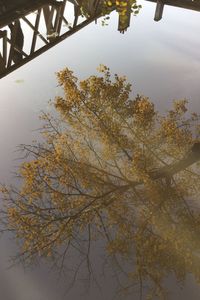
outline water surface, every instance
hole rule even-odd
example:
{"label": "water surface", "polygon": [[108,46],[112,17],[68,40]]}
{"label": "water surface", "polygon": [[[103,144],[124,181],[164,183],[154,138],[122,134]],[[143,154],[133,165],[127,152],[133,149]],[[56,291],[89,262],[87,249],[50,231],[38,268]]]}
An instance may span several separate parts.
{"label": "water surface", "polygon": [[[31,142],[38,135],[34,130],[41,126],[38,117],[41,110],[48,110],[48,100],[53,98],[60,93],[56,80],[55,72],[67,66],[72,69],[79,78],[84,78],[95,73],[97,66],[101,63],[109,66],[112,72],[127,76],[129,81],[133,84],[133,92],[148,96],[155,104],[158,110],[163,112],[169,109],[173,99],[186,98],[190,100],[189,109],[200,113],[199,97],[200,93],[200,86],[199,82],[200,74],[200,13],[171,7],[165,7],[162,21],[155,23],[153,19],[155,7],[154,3],[142,2],[143,7],[140,14],[131,20],[131,26],[123,36],[117,30],[117,15],[113,13],[109,22],[109,26],[102,27],[99,19],[97,26],[93,23],[39,57],[4,78],[0,80],[0,138],[1,142],[0,161],[0,182],[12,182],[12,173],[17,163],[15,159],[18,155],[15,151],[18,144]],[[30,287],[13,296],[6,296],[6,291],[4,299],[30,299],[42,299],[40,300],[51,299],[49,295],[42,292],[37,297],[33,292],[42,284],[35,278],[30,281]],[[169,299],[199,299],[200,293],[192,281],[188,281],[187,286],[182,293],[175,289]],[[21,268],[15,273],[2,273],[2,282],[8,282],[4,286],[7,291],[11,288],[15,289],[20,284],[16,281],[20,273],[22,282],[25,278]],[[68,295],[65,299],[83,299],[77,292]],[[95,290],[87,300],[97,298],[101,299],[101,295]],[[111,298],[108,284],[106,288],[107,300]],[[50,276],[44,286],[51,280]],[[4,263],[1,270],[5,269]]]}

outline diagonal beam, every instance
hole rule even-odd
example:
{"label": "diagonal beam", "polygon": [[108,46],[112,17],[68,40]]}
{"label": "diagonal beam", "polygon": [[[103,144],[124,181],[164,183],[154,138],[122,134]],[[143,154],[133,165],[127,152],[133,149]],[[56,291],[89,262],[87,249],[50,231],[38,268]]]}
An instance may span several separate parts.
{"label": "diagonal beam", "polygon": [[[24,57],[28,57],[29,55],[27,53],[20,49],[16,46],[14,46],[14,48],[17,52],[21,53]],[[12,40],[7,37],[6,38],[7,42],[11,45],[12,45]]]}
{"label": "diagonal beam", "polygon": [[[24,16],[22,18],[29,26],[32,30],[35,30],[35,28],[28,19]],[[48,44],[48,42],[39,31],[38,29],[37,34],[42,41],[46,44]]]}
{"label": "diagonal beam", "polygon": [[41,7],[38,11],[35,23],[32,42],[30,53],[32,54],[35,50],[36,43],[37,39],[38,31],[39,33],[38,27],[39,29],[39,23],[41,15]]}

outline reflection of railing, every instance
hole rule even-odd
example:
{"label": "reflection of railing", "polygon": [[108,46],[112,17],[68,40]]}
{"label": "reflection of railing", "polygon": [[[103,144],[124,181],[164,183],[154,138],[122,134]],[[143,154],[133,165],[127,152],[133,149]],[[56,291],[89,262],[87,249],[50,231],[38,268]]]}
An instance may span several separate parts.
{"label": "reflection of railing", "polygon": [[149,1],[157,3],[156,8],[154,20],[157,21],[161,20],[162,18],[163,11],[164,7],[164,5],[168,5],[183,8],[193,10],[200,11],[200,0],[147,0],[145,1]]}
{"label": "reflection of railing", "polygon": [[[86,18],[81,17],[80,0],[64,0],[58,2],[54,0],[20,0],[19,2],[26,1],[26,6],[25,4],[14,11],[10,10],[5,11],[5,6],[3,7],[0,0],[0,55],[0,78],[3,77],[49,49],[89,24],[100,16],[100,10],[97,6],[97,2],[100,6],[100,0],[91,0],[91,7],[90,16]],[[73,19],[69,22],[68,18]],[[32,31],[31,36],[30,35],[30,30]],[[42,33],[45,29],[46,33]]]}

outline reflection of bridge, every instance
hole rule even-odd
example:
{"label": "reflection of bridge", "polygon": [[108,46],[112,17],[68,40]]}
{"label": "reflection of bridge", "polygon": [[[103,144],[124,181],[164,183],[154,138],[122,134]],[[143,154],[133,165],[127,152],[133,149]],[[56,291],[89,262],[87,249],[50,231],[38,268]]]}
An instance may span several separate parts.
{"label": "reflection of bridge", "polygon": [[87,17],[82,17],[80,5],[81,0],[64,0],[60,1],[52,0],[0,0],[0,79],[57,44],[89,24],[100,16],[100,8],[101,0],[89,0],[87,8]]}
{"label": "reflection of bridge", "polygon": [[[0,79],[57,44],[100,17],[103,0],[90,0],[84,1],[87,7],[84,7],[87,17],[82,17],[81,10],[83,0],[0,0]],[[162,17],[164,5],[170,5],[178,7],[200,11],[200,0],[145,0],[156,3],[155,21],[159,21]],[[128,14],[126,24],[120,22],[120,16],[118,29],[122,32],[126,30],[130,22],[130,13]],[[114,5],[111,10],[115,9]],[[112,0],[113,4],[116,1]]]}
{"label": "reflection of bridge", "polygon": [[164,6],[165,5],[169,5],[171,6],[183,8],[193,10],[200,11],[200,0],[147,0],[145,1],[149,1],[157,3],[156,8],[154,20],[157,21],[161,20],[163,12]]}

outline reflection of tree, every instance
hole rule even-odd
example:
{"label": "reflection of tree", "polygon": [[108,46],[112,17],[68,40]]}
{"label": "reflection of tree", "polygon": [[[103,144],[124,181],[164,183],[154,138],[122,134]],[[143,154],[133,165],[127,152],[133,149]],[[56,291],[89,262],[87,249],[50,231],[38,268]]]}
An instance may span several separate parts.
{"label": "reflection of tree", "polygon": [[66,69],[58,73],[58,80],[64,91],[64,96],[55,98],[54,105],[58,113],[58,118],[43,113],[44,126],[41,131],[44,138],[43,142],[21,147],[30,159],[21,165],[18,175],[22,181],[19,189],[2,187],[5,202],[4,219],[7,229],[14,232],[18,241],[22,241],[20,257],[29,262],[39,256],[51,258],[61,270],[71,248],[81,254],[79,267],[84,260],[90,275],[92,274],[90,254],[95,242],[104,241],[106,255],[114,265],[115,271],[122,290],[131,292],[135,285],[139,284],[140,298],[148,292],[149,298],[164,297],[163,281],[169,274],[174,274],[178,281],[183,281],[187,273],[192,273],[196,279],[200,280],[200,262],[199,258],[200,244],[200,219],[198,203],[200,184],[198,169],[200,156],[199,142],[197,138],[199,133],[198,115],[194,114],[188,120],[185,100],[174,102],[174,108],[164,116],[155,111],[154,106],[146,97],[138,96],[132,101],[129,97],[131,87],[124,77],[115,76],[112,80],[108,67],[100,66],[103,77],[93,76],[78,83],[77,79],[70,70]]}
{"label": "reflection of tree", "polygon": [[116,10],[119,16],[118,26],[118,30],[122,33],[124,33],[130,25],[130,22],[131,14],[137,15],[138,14],[141,7],[142,6],[137,4],[137,0],[125,0],[121,1],[115,0],[105,0],[102,9],[104,14],[109,14],[112,10]]}
{"label": "reflection of tree", "polygon": [[126,31],[130,24],[131,13],[135,14],[136,16],[139,12],[139,11],[141,7],[142,6],[137,4],[137,0],[119,0],[121,1],[115,0],[104,0],[106,1],[98,0],[90,0],[92,1],[84,0],[78,0],[78,2],[81,8],[83,15],[87,16],[88,17],[98,14],[100,10],[102,15],[106,16],[102,24],[106,24],[106,20],[109,19],[108,15],[114,10],[119,14],[118,30],[123,33]]}

